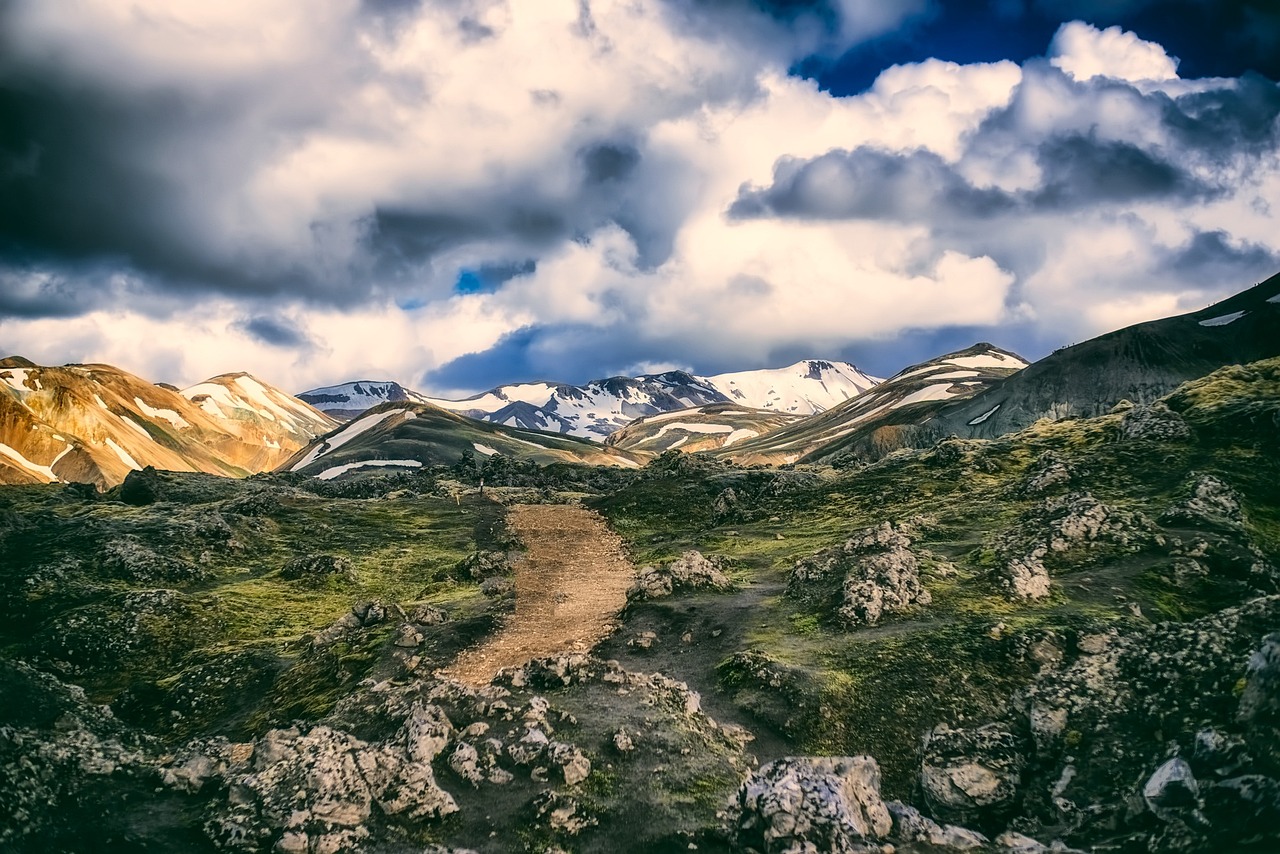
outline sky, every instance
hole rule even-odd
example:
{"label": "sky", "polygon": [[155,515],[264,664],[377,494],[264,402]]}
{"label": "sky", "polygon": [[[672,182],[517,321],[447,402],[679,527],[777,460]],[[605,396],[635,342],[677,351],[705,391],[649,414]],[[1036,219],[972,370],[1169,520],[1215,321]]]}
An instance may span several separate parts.
{"label": "sky", "polygon": [[107,361],[152,380],[183,384],[243,369],[292,392],[355,379],[392,379],[430,393],[458,396],[511,381],[571,381],[680,368],[704,374],[778,366],[803,358],[848,359],[878,376],[983,339],[1032,358],[1123,325],[1200,308],[1280,271],[1280,6],[1269,0],[898,0],[222,0],[0,0],[0,349],[44,364]]}

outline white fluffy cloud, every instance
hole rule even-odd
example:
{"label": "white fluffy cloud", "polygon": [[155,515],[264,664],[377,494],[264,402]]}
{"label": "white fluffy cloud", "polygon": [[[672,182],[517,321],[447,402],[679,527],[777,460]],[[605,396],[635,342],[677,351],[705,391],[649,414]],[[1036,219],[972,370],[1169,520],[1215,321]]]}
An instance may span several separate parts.
{"label": "white fluffy cloud", "polygon": [[[689,5],[651,0],[471,1],[389,5],[340,0],[265,3],[76,0],[74,6],[30,1],[11,4],[7,24],[21,50],[0,71],[0,82],[52,74],[41,97],[70,111],[82,96],[109,121],[87,159],[112,179],[99,194],[76,196],[73,149],[41,154],[51,201],[81,208],[34,222],[21,236],[40,260],[0,271],[15,285],[0,297],[0,341],[38,361],[104,360],[174,383],[245,368],[293,390],[347,379],[390,376],[405,381],[525,335],[523,370],[578,377],[656,363],[709,368],[760,365],[801,348],[817,356],[913,330],[1005,327],[1042,346],[1105,330],[1149,311],[1243,286],[1230,262],[1214,267],[1221,279],[1193,284],[1166,274],[1169,254],[1211,232],[1202,255],[1280,251],[1268,198],[1277,198],[1274,138],[1265,134],[1230,163],[1188,160],[1185,175],[1217,178],[1234,168],[1239,182],[1193,199],[1104,202],[1084,193],[1033,217],[962,221],[921,175],[954,182],[974,205],[1032,194],[1094,150],[1062,148],[1059,167],[1042,155],[1053,140],[1081,139],[1147,154],[1173,149],[1157,103],[1190,92],[1237,91],[1236,81],[1182,82],[1163,48],[1121,31],[1067,23],[1055,37],[1048,62],[959,65],[935,60],[890,68],[862,95],[839,99],[784,71],[813,37],[758,15],[732,31],[696,21]],[[913,164],[892,187],[896,215],[840,215],[868,180],[831,153],[863,151]],[[802,173],[805,216],[765,206],[752,218],[728,215],[743,193],[776,186],[784,161]],[[839,32],[846,42],[881,32],[916,7],[883,16],[883,4],[841,1]],[[464,268],[508,270],[477,293],[457,293],[453,285]],[[83,219],[101,227],[88,240],[72,227]],[[112,279],[111,265],[125,262],[127,287]],[[467,384],[445,372],[439,391]],[[1056,317],[1066,307],[1074,320],[1067,330]]]}
{"label": "white fluffy cloud", "polygon": [[1105,77],[1135,82],[1168,80],[1177,77],[1177,60],[1168,56],[1163,47],[1158,44],[1141,39],[1135,33],[1122,30],[1118,25],[1101,30],[1080,21],[1073,21],[1062,25],[1053,38],[1049,52],[1051,63],[1077,80],[1084,81],[1097,77]]}

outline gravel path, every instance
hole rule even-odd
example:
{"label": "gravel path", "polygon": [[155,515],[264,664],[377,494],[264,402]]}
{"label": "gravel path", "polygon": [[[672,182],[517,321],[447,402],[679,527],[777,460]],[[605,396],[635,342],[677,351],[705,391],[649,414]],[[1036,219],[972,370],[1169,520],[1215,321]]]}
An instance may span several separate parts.
{"label": "gravel path", "polygon": [[614,630],[616,615],[626,603],[625,593],[634,580],[635,568],[622,554],[620,538],[608,528],[601,516],[583,508],[559,505],[519,505],[512,508],[507,521],[526,547],[526,556],[515,565],[516,609],[503,628],[480,645],[464,651],[441,675],[473,685],[487,684],[501,669],[520,665],[531,659],[573,651],[587,651]]}

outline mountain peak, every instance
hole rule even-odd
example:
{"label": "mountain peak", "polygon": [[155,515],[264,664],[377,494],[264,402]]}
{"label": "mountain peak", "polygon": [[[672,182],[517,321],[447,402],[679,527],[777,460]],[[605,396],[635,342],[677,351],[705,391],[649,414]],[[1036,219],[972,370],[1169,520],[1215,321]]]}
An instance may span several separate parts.
{"label": "mountain peak", "polygon": [[35,363],[24,357],[17,355],[12,355],[0,360],[0,368],[33,368],[38,367]]}

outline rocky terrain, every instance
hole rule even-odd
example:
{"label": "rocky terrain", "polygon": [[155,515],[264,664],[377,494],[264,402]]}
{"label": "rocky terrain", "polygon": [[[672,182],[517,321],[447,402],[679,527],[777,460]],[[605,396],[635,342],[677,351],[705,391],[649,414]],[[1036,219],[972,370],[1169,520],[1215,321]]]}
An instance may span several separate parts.
{"label": "rocky terrain", "polygon": [[[396,470],[373,466],[326,479],[291,472],[240,479],[145,469],[105,492],[66,484],[10,485],[0,492],[0,849],[16,851],[532,851],[622,852],[1273,851],[1280,845],[1280,358],[1222,368],[1155,401],[1124,402],[1100,416],[1043,421],[999,439],[951,438],[851,465],[762,468],[671,450],[635,468],[513,460],[498,452]],[[510,630],[529,630],[520,605],[521,577],[551,579],[539,607],[570,606],[553,579],[559,561],[525,561],[571,535],[561,510],[606,522],[613,533],[590,536],[629,573],[613,589],[616,629],[591,649],[550,649],[479,679],[457,679],[451,667]]]}

